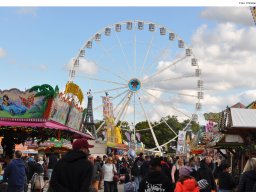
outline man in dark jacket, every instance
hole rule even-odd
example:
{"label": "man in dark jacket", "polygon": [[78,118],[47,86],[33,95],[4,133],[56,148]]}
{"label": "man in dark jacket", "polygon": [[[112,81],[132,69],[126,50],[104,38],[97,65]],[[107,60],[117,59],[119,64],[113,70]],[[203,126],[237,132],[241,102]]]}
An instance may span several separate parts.
{"label": "man in dark jacket", "polygon": [[171,192],[172,188],[172,184],[170,179],[162,172],[161,166],[161,162],[160,158],[156,157],[150,161],[150,170],[146,177],[141,181],[139,188],[139,192],[148,192],[146,191],[155,192],[160,192],[158,191],[165,192]]}
{"label": "man in dark jacket", "polygon": [[197,170],[197,174],[198,178],[197,179],[196,177],[197,181],[204,179],[206,179],[208,184],[208,185],[205,189],[201,189],[200,192],[206,192],[217,191],[216,183],[215,182],[212,171],[208,166],[207,163],[207,158],[206,158],[202,160],[201,160],[200,164],[200,168]]}
{"label": "man in dark jacket", "polygon": [[58,161],[53,170],[53,171],[50,183],[50,188],[52,188],[54,192],[88,192],[91,183],[93,171],[93,167],[92,163],[88,160],[89,150],[94,145],[90,145],[87,140],[83,138],[84,139],[78,139],[74,142],[72,146],[73,150],[69,151],[62,159]]}
{"label": "man in dark jacket", "polygon": [[24,161],[21,159],[22,155],[21,151],[15,151],[14,156],[14,158],[4,171],[3,180],[3,181],[8,183],[8,185],[7,192],[23,192],[26,180],[26,176],[25,167]]}
{"label": "man in dark jacket", "polygon": [[49,156],[49,161],[47,169],[48,167],[48,174],[50,180],[52,173],[54,167],[58,161],[57,155],[51,151],[52,152]]}

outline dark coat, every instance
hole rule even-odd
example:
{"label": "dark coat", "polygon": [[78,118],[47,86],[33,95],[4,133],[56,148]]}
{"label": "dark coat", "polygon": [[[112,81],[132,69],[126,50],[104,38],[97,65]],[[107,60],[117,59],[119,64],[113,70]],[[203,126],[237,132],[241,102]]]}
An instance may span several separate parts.
{"label": "dark coat", "polygon": [[172,190],[172,185],[171,181],[163,172],[159,171],[150,171],[146,177],[142,180],[139,186],[139,192],[144,192],[148,191],[153,192],[160,192],[158,191],[171,192]]}
{"label": "dark coat", "polygon": [[219,175],[218,180],[219,178],[219,189],[226,190],[233,190],[235,187],[236,186],[231,174],[227,172],[221,172]]}
{"label": "dark coat", "polygon": [[3,177],[3,181],[8,182],[8,191],[24,190],[24,187],[26,182],[26,178],[25,165],[23,160],[21,159],[13,159],[9,165],[5,168]]}
{"label": "dark coat", "polygon": [[60,160],[58,162],[55,166],[51,177],[50,186],[53,190],[55,192],[88,192],[91,183],[93,171],[93,167],[92,163],[88,160],[86,154],[81,151],[71,150],[73,151],[70,151]]}
{"label": "dark coat", "polygon": [[57,162],[58,162],[57,155],[53,154],[50,154],[49,157],[48,169],[53,169]]}
{"label": "dark coat", "polygon": [[213,174],[210,168],[206,165],[205,160],[202,160],[200,163],[200,167],[197,171],[197,174],[198,178],[196,178],[197,180],[198,181],[202,179],[206,179],[209,185],[208,186],[206,189],[200,190],[202,192],[210,192],[212,190],[216,190],[216,184],[214,179]]}
{"label": "dark coat", "polygon": [[238,188],[238,192],[256,192],[254,191],[253,190],[254,185],[256,185],[256,171],[252,170],[254,171],[247,171],[242,174],[240,178]]}

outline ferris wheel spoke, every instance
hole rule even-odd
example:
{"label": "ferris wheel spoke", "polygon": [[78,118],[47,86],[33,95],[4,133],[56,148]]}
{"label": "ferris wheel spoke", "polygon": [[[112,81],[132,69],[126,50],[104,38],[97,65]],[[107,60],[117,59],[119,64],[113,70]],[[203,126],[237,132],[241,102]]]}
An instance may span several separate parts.
{"label": "ferris wheel spoke", "polygon": [[145,90],[149,90],[158,91],[164,93],[168,93],[174,95],[178,95],[182,96],[193,97],[197,98],[199,96],[195,95],[182,93],[180,93],[168,90],[163,89],[151,88],[142,88]]}
{"label": "ferris wheel spoke", "polygon": [[175,65],[180,62],[186,58],[186,56],[185,56],[181,58],[180,58],[168,65],[162,69],[151,75],[142,81],[142,83],[144,83],[158,75],[162,73],[171,67]]}
{"label": "ferris wheel spoke", "polygon": [[120,128],[122,128],[122,125],[124,121],[127,114],[128,109],[131,103],[131,98],[128,102],[128,103],[125,109],[124,110],[123,117],[119,118],[122,119],[120,124]]}
{"label": "ferris wheel spoke", "polygon": [[137,28],[135,23],[134,32],[134,77],[136,77],[137,69],[137,59],[136,52],[137,54],[136,47],[137,45],[136,40],[136,36]]}
{"label": "ferris wheel spoke", "polygon": [[[182,79],[187,78],[195,77],[195,75],[187,74],[189,75],[185,75],[177,77],[165,79],[157,80],[158,83],[161,82],[169,81],[178,80]],[[149,84],[147,83],[155,82],[155,80],[150,80],[148,81],[147,81],[143,84]]]}
{"label": "ferris wheel spoke", "polygon": [[[177,134],[170,125],[166,122],[165,118],[163,118],[159,111],[152,105],[152,107],[156,113],[157,115],[158,113],[158,115],[161,119],[167,126],[175,135],[176,137]],[[143,99],[144,99],[144,98],[143,97]]]}
{"label": "ferris wheel spoke", "polygon": [[[111,98],[110,97],[110,101],[113,101],[118,98],[122,95],[126,93],[129,91],[127,90],[126,90],[121,93]],[[93,110],[97,110],[105,105],[103,104],[102,104],[94,108],[93,109]],[[126,95],[127,95],[128,94],[126,94]]]}
{"label": "ferris wheel spoke", "polygon": [[118,113],[117,114],[116,118],[115,119],[114,125],[116,125],[120,119],[124,112],[124,110],[129,103],[133,94],[133,92],[129,92],[129,93],[126,99],[120,109]]}
{"label": "ferris wheel spoke", "polygon": [[[161,119],[160,122],[152,126],[153,129],[163,123],[163,121]],[[138,132],[145,131],[151,129],[149,128],[144,128],[146,129],[142,129],[135,131]]]}
{"label": "ferris wheel spoke", "polygon": [[[142,73],[146,75],[152,68],[155,64],[155,63],[159,63],[156,61],[159,61],[160,60],[162,55],[160,54],[163,52],[159,52],[157,58],[158,59],[155,59],[156,62],[152,62],[149,67],[146,68],[144,73]],[[162,50],[169,50],[171,45],[171,41],[169,41],[168,45]]]}
{"label": "ferris wheel spoke", "polygon": [[111,89],[108,89],[96,91],[91,92],[93,95],[101,93],[106,93],[106,92],[118,90],[127,88],[127,86],[122,86],[124,87],[119,87]]}
{"label": "ferris wheel spoke", "polygon": [[80,75],[79,77],[91,80],[96,81],[104,82],[105,83],[114,84],[126,86],[126,84],[120,83],[113,81],[105,80],[91,77],[83,75]]}
{"label": "ferris wheel spoke", "polygon": [[[150,93],[142,88],[141,90],[149,95],[158,101],[159,101],[160,104],[164,106],[166,106],[166,105],[163,100],[162,102],[162,99],[158,98],[154,95]],[[189,118],[191,118],[191,117],[180,110],[175,107],[171,106],[171,108],[180,113]]]}
{"label": "ferris wheel spoke", "polygon": [[97,127],[96,133],[98,133],[104,125],[106,121],[104,120],[98,128]]}
{"label": "ferris wheel spoke", "polygon": [[143,64],[138,74],[139,75],[143,72],[144,68],[144,66],[146,63],[148,59],[148,57],[152,47],[154,38],[155,38],[156,32],[157,31],[156,29],[151,38],[150,44],[149,42],[148,48],[146,54],[144,58]]}
{"label": "ferris wheel spoke", "polygon": [[[173,141],[175,141],[178,136],[179,135],[175,136],[172,138],[172,139],[161,145],[159,146],[162,147],[172,142]],[[148,151],[152,151],[157,149],[157,147],[153,147],[155,148],[148,149]]]}
{"label": "ferris wheel spoke", "polygon": [[117,74],[102,66],[103,65],[95,64],[100,67],[99,68],[99,69],[109,73],[113,75],[126,82],[128,81],[128,80]]}
{"label": "ferris wheel spoke", "polygon": [[156,137],[153,129],[149,118],[146,112],[142,101],[141,102],[141,98],[137,93],[136,95],[137,97],[141,108],[147,121],[152,135],[154,140],[155,144],[159,151],[161,151],[161,149],[159,145],[158,141]]}
{"label": "ferris wheel spoke", "polygon": [[[115,66],[116,61],[114,60],[112,54],[110,54],[108,50],[101,44],[103,43],[99,43],[99,44],[107,58],[109,58],[110,62]],[[126,75],[126,73],[122,71],[124,75],[125,73]],[[118,66],[118,63],[117,64]]]}
{"label": "ferris wheel spoke", "polygon": [[121,42],[119,37],[116,31],[115,32],[115,36],[118,42],[122,52],[124,58],[126,62],[126,66],[127,65],[130,72],[132,72],[132,69],[131,69],[129,64],[128,61],[127,55],[124,50],[123,45]]}
{"label": "ferris wheel spoke", "polygon": [[[161,145],[159,146],[161,147],[166,145],[172,142],[173,141],[175,141],[178,136],[177,134],[176,136],[172,138],[172,139]],[[192,119],[192,117],[189,122],[182,130],[182,131],[186,130],[190,123],[191,123]],[[149,151],[151,151],[157,149],[157,147],[149,149]]]}

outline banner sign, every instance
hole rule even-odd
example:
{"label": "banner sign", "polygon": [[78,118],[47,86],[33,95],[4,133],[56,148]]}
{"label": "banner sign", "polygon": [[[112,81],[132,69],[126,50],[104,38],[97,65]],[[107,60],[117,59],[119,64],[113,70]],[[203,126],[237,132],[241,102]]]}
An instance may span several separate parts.
{"label": "banner sign", "polygon": [[184,147],[186,147],[185,143],[186,145],[185,139],[186,141],[186,131],[179,131],[177,145],[176,155],[179,156],[183,155],[182,156],[186,155],[186,148]]}

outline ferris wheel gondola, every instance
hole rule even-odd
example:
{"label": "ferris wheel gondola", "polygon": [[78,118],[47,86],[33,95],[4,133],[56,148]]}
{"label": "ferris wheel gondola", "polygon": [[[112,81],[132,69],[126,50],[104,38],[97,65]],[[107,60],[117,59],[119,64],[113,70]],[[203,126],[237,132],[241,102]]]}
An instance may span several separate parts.
{"label": "ferris wheel gondola", "polygon": [[[114,105],[114,110],[115,124],[126,121],[135,125],[140,121],[146,121],[153,138],[156,147],[151,149],[161,151],[163,146],[177,138],[177,131],[167,123],[166,117],[172,115],[184,120],[185,119],[189,120],[184,129],[188,127],[192,121],[198,121],[198,113],[202,107],[201,101],[204,97],[203,90],[203,81],[201,78],[201,69],[191,47],[187,45],[183,39],[179,37],[177,33],[162,25],[152,22],[136,20],[120,22],[107,26],[93,35],[84,44],[79,51],[78,55],[74,59],[70,70],[69,81],[75,81],[82,85],[85,85],[85,89],[91,89],[93,94],[103,94],[107,92],[111,97],[111,101]],[[174,136],[164,143],[159,143],[155,131],[161,122],[165,124]],[[96,70],[90,74],[82,74],[82,68],[87,66],[89,62]],[[99,109],[103,105],[99,103],[95,109]],[[159,119],[159,124],[155,124],[156,119]],[[134,131],[141,131],[134,128]],[[103,123],[99,128],[103,127]]]}

